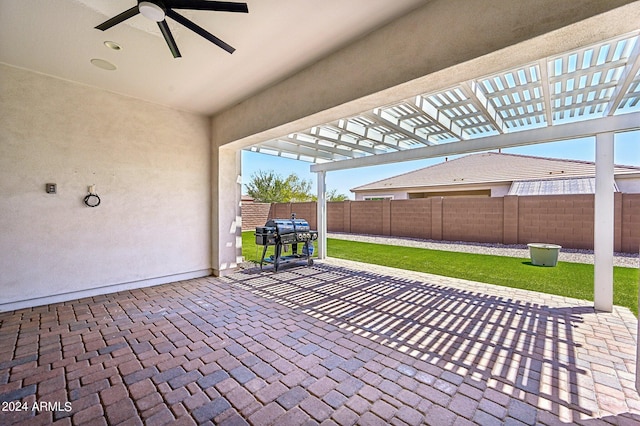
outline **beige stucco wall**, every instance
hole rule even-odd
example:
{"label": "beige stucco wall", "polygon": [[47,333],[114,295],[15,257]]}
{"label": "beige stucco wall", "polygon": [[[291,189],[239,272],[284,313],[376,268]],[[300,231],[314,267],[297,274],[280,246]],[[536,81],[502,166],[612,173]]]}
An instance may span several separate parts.
{"label": "beige stucco wall", "polygon": [[379,197],[388,198],[396,200],[403,199],[407,199],[408,197],[407,192],[401,190],[399,191],[369,191],[361,193],[354,193],[354,199],[358,201],[364,200],[366,196],[367,197]]}
{"label": "beige stucco wall", "polygon": [[213,148],[212,161],[212,167],[214,171],[211,182],[212,206],[212,265],[213,273],[217,276],[225,275],[233,271],[242,260],[242,233],[241,192],[242,179],[241,174],[241,152],[231,147]]}
{"label": "beige stucco wall", "polygon": [[[208,274],[211,268],[210,181],[210,130],[208,118],[178,111],[0,64],[0,310],[18,306],[35,305],[63,299],[168,281],[187,276]],[[88,208],[82,201],[92,183],[101,199],[100,207]],[[45,194],[45,185],[48,181],[58,184],[58,194]]]}
{"label": "beige stucco wall", "polygon": [[392,196],[394,200],[401,200],[409,198],[409,193],[432,192],[451,192],[453,196],[457,192],[462,191],[491,190],[491,197],[503,197],[508,193],[511,182],[499,184],[481,184],[433,186],[418,187],[393,190],[373,190],[358,192],[355,193],[355,201],[363,200],[367,197]]}
{"label": "beige stucco wall", "polygon": [[615,179],[617,185],[621,193],[640,193],[640,174],[632,174],[634,175],[622,176],[618,175]]}
{"label": "beige stucco wall", "polygon": [[507,195],[510,189],[512,183],[508,183],[510,184],[491,186],[491,197],[502,197]]}

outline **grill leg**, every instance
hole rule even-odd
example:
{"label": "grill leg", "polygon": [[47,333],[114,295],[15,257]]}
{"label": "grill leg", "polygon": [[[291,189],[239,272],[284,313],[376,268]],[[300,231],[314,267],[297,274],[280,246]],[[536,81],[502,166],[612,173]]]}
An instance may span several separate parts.
{"label": "grill leg", "polygon": [[314,265],[313,264],[313,260],[310,255],[310,249],[309,247],[312,243],[313,242],[305,241],[305,249],[307,261],[307,265],[310,266]]}
{"label": "grill leg", "polygon": [[277,272],[281,255],[282,249],[282,245],[279,243],[277,243],[275,247],[274,267],[274,271]]}
{"label": "grill leg", "polygon": [[260,266],[261,270],[262,271],[264,260],[268,246],[269,245],[264,245],[262,255],[260,262]]}

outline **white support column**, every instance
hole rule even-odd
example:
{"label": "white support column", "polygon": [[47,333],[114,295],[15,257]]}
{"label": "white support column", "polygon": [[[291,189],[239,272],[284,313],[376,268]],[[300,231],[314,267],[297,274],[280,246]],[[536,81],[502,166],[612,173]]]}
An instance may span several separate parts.
{"label": "white support column", "polygon": [[327,242],[327,222],[326,191],[326,171],[321,171],[317,173],[317,228],[319,234],[318,237],[318,254],[317,252],[318,259],[325,259],[327,254],[326,246]]}
{"label": "white support column", "polygon": [[242,258],[241,187],[242,182],[241,171],[241,151],[236,149],[214,147],[212,166],[212,265],[213,275],[220,276],[233,272]]}
{"label": "white support column", "polygon": [[602,133],[596,135],[596,178],[594,224],[594,303],[595,309],[600,311],[611,312],[613,307],[613,260],[614,238],[614,148],[614,133]]}

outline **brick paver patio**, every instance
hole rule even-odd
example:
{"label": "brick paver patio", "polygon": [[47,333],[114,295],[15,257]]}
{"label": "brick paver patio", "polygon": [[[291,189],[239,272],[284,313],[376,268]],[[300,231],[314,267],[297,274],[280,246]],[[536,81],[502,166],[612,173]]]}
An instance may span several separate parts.
{"label": "brick paver patio", "polygon": [[205,278],[0,314],[0,424],[133,424],[307,425],[317,424],[361,425],[568,424],[640,424],[640,398],[634,388],[636,319],[627,309],[616,308],[613,313],[596,313],[588,302],[379,267],[332,260],[311,267],[290,268],[276,274],[250,269],[222,278]]}

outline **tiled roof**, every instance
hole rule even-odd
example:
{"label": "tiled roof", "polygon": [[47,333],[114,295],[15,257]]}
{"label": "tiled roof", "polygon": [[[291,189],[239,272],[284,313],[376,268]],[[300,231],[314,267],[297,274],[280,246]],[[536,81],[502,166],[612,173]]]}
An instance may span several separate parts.
{"label": "tiled roof", "polygon": [[[352,189],[353,192],[384,189],[384,190],[422,187],[490,183],[557,178],[590,177],[595,175],[595,163],[591,162],[520,155],[492,152],[469,155],[389,178],[363,185]],[[613,169],[616,174],[625,173],[640,172],[640,167],[626,166],[617,166]]]}

